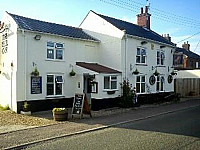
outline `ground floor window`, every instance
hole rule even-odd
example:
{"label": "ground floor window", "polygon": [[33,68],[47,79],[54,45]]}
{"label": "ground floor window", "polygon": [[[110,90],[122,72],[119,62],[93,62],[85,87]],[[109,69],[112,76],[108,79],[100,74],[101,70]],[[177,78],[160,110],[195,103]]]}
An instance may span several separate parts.
{"label": "ground floor window", "polygon": [[157,76],[156,79],[156,91],[164,91],[164,76]]}
{"label": "ground floor window", "polygon": [[104,89],[107,90],[116,90],[117,88],[117,76],[104,76]]}
{"label": "ground floor window", "polygon": [[64,81],[63,80],[63,76],[61,75],[56,75],[50,74],[52,75],[47,75],[47,96],[62,95],[63,93],[63,85]]}
{"label": "ground floor window", "polygon": [[145,93],[145,84],[146,80],[145,76],[136,76],[136,92],[139,93]]}

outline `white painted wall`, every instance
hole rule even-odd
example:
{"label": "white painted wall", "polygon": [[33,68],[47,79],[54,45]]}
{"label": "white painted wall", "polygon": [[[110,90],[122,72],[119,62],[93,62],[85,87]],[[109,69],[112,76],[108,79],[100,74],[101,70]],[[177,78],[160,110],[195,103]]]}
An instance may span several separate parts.
{"label": "white painted wall", "polygon": [[[18,86],[23,86],[19,92],[19,93],[23,93],[24,90],[26,95],[22,94],[18,96],[18,101],[26,99],[29,100],[37,100],[46,99],[46,78],[47,74],[60,74],[64,76],[64,82],[65,80],[64,86],[63,97],[73,97],[76,90],[77,81],[76,77],[70,77],[69,72],[73,69],[69,66],[73,65],[74,72],[77,72],[75,63],[78,61],[95,62],[93,61],[98,60],[97,55],[98,47],[98,43],[91,42],[71,39],[56,36],[41,34],[41,40],[35,40],[34,37],[37,33],[25,32],[25,39],[22,33],[19,34],[18,39],[19,45],[23,46],[17,49],[21,50],[19,58],[20,60],[19,64],[25,64],[27,66],[20,65],[20,70],[21,70],[20,74],[25,74],[25,76],[19,78],[18,82]],[[60,61],[58,60],[46,60],[47,41],[57,42],[64,43],[65,47],[64,52],[64,59]],[[31,87],[30,82],[31,75],[30,74],[34,69],[33,62],[36,64],[42,78],[42,94],[31,94],[30,87]],[[22,50],[26,49],[26,51]],[[25,45],[24,43],[25,40]]]}
{"label": "white painted wall", "polygon": [[[161,49],[165,52],[165,61],[164,66],[157,65],[157,50],[160,50],[160,44],[149,42],[147,44],[141,45],[141,40],[136,39],[132,38],[128,38],[127,40],[126,53],[126,59],[127,77],[132,85],[135,86],[136,86],[136,76],[138,76],[131,73],[137,68],[140,73],[139,75],[145,75],[146,79],[146,85],[150,87],[151,94],[152,93],[157,93],[156,88],[156,84],[152,85],[149,84],[149,78],[155,71],[155,67],[157,67],[158,72],[165,77],[165,84],[164,89],[165,92],[169,92],[173,91],[174,86],[173,81],[170,85],[167,81],[167,78],[170,73],[171,73],[173,69],[172,67],[173,57],[173,53],[171,53],[171,47],[166,47]],[[146,65],[140,65],[136,64],[137,47],[144,47],[146,50],[147,59],[145,60],[147,61]],[[154,44],[154,48],[152,51],[151,47],[151,44]],[[147,94],[147,88],[146,91],[144,94]],[[152,69],[153,66],[153,71]],[[169,66],[169,71],[168,69]]]}
{"label": "white painted wall", "polygon": [[90,11],[82,22],[79,27],[83,29],[91,31],[102,34],[118,38],[122,38],[124,34],[124,32],[120,30],[105,20],[100,17],[92,11]]}
{"label": "white painted wall", "polygon": [[[0,72],[1,70],[0,79],[0,104],[4,106],[7,105],[14,110],[16,110],[17,105],[16,104],[16,82],[17,60],[17,56],[16,58],[17,50],[17,25],[7,13],[4,13],[2,21],[5,24],[10,26],[8,32],[8,49],[7,53],[2,54],[2,47],[0,47],[1,48],[0,55]],[[5,31],[2,33],[0,33],[1,38],[3,34],[7,31]],[[14,65],[14,67],[11,67],[11,63],[15,64]]]}

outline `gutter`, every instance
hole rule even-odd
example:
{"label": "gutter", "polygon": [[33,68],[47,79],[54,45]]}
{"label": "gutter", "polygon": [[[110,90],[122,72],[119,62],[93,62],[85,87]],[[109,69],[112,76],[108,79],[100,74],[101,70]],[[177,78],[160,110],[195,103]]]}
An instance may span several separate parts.
{"label": "gutter", "polygon": [[[58,37],[66,38],[74,40],[89,41],[89,42],[100,43],[101,41],[97,39],[97,41],[93,40],[79,38],[75,38],[67,36],[60,35],[56,34],[47,33],[45,32],[33,31],[19,28],[17,29],[23,32],[24,31],[32,33],[41,34],[49,35],[54,36],[60,36]],[[85,33],[84,30],[83,32]],[[86,34],[88,35],[87,32]]]}
{"label": "gutter", "polygon": [[157,41],[149,39],[143,37],[135,36],[128,34],[126,34],[127,36],[128,37],[137,39],[142,40],[140,39],[144,40],[148,40],[147,41],[161,44],[167,46],[174,48],[177,46],[173,46],[169,44],[164,43]]}

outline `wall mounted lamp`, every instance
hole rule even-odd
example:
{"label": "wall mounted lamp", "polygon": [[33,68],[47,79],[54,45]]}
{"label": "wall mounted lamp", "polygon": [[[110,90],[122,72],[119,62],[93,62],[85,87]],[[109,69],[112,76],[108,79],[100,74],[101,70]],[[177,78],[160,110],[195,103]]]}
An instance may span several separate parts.
{"label": "wall mounted lamp", "polygon": [[36,40],[40,40],[41,39],[41,35],[35,35],[34,39]]}

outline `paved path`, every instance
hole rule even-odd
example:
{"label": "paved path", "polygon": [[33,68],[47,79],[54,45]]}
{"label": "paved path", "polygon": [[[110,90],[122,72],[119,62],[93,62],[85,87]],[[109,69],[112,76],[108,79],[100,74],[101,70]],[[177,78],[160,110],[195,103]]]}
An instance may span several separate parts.
{"label": "paved path", "polygon": [[91,118],[87,118],[79,120],[75,120],[74,122],[67,122],[55,125],[48,126],[36,128],[34,128],[12,132],[5,134],[0,134],[0,149],[7,148],[11,148],[14,146],[22,144],[49,138],[60,136],[64,136],[68,134],[84,130],[102,126],[106,126],[120,122],[126,121],[129,120],[136,120],[157,115],[164,113],[169,113],[173,111],[177,111],[183,109],[200,105],[200,99],[196,99],[175,104],[164,105],[157,107],[152,107],[136,109],[130,110],[129,112],[100,117]]}

